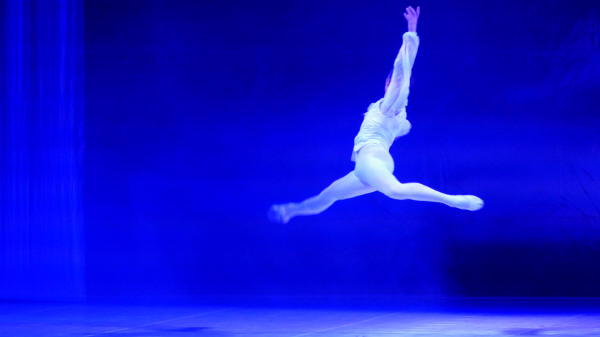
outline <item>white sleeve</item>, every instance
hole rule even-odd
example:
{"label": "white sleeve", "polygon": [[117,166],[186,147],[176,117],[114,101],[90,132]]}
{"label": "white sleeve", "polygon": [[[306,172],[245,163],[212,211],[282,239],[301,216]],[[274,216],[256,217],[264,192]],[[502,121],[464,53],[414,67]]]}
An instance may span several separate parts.
{"label": "white sleeve", "polygon": [[405,32],[403,35],[403,43],[394,62],[394,66],[391,80],[384,98],[382,105],[382,113],[392,115],[396,112],[395,111],[404,107],[408,104],[409,87],[411,74],[418,49],[420,40],[416,32]]}

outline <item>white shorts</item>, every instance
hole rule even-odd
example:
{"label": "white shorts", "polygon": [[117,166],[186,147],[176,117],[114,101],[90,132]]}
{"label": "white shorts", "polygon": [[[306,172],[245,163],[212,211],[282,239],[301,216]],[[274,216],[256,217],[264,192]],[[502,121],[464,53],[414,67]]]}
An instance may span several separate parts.
{"label": "white shorts", "polygon": [[351,157],[351,161],[356,161],[356,157],[361,148],[367,145],[372,144],[376,144],[383,147],[387,150],[388,150],[388,152],[391,145],[392,144],[388,145],[383,141],[375,139],[372,139],[358,143],[355,144],[353,150]]}

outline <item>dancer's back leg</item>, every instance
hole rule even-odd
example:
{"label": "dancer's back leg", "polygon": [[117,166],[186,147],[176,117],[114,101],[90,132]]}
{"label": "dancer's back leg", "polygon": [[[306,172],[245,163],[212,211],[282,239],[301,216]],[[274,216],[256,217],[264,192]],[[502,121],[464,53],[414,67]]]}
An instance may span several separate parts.
{"label": "dancer's back leg", "polygon": [[287,223],[293,217],[299,215],[309,215],[318,214],[324,211],[328,208],[335,202],[339,200],[348,199],[376,191],[373,187],[365,184],[358,179],[353,170],[346,175],[332,183],[317,195],[304,200],[298,203],[277,204],[272,206],[269,211],[269,216],[272,221]]}
{"label": "dancer's back leg", "polygon": [[463,209],[472,210],[480,209],[483,205],[483,201],[476,196],[468,195],[450,195],[439,192],[424,185],[419,183],[400,183],[393,174],[393,160],[388,151],[383,147],[376,145],[368,145],[359,151],[355,171],[356,176],[365,184],[370,186],[389,197],[400,200],[411,199],[411,200],[435,202],[443,203],[449,206]]}

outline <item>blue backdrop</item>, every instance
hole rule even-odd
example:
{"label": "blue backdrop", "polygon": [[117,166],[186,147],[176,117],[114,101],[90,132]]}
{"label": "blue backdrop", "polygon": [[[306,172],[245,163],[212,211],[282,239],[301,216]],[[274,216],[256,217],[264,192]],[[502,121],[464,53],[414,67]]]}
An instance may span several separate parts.
{"label": "blue backdrop", "polygon": [[[202,3],[193,1],[86,1],[86,69],[87,129],[86,200],[89,291],[94,297],[119,294],[183,297],[217,294],[308,295],[353,294],[599,296],[600,182],[600,68],[599,31],[600,5],[593,1],[513,1],[419,2],[271,1]],[[408,116],[414,126],[410,134],[398,140],[391,150],[400,182],[421,182],[448,193],[480,195],[487,203],[482,211],[471,213],[436,204],[391,200],[377,193],[337,203],[320,216],[294,218],[288,225],[270,224],[265,217],[270,203],[303,200],[354,168],[350,158],[353,140],[368,104],[382,97],[385,79],[407,27],[401,11],[409,4],[423,8],[418,30],[422,42],[414,68]]]}
{"label": "blue backdrop", "polygon": [[[84,241],[84,265],[60,264],[85,272],[86,294],[91,299],[117,298],[194,299],[209,295],[327,296],[382,295],[461,295],[600,296],[600,74],[600,3],[592,1],[406,1],[349,2],[345,1],[238,1],[89,0],[85,2],[85,129],[86,145],[83,193],[85,213]],[[485,199],[486,207],[477,213],[461,211],[438,204],[390,200],[378,192],[335,204],[322,215],[296,218],[286,225],[269,224],[265,214],[271,203],[303,200],[354,168],[350,158],[354,137],[368,105],[383,96],[384,82],[407,26],[402,14],[407,5],[422,6],[418,30],[421,43],[413,71],[408,118],[414,124],[410,134],[397,140],[390,150],[397,164],[395,173],[401,182],[420,182],[450,194],[475,194]],[[35,169],[27,173],[41,180],[46,171]],[[10,167],[11,158],[4,156],[4,167]],[[9,153],[17,144],[4,143]],[[3,132],[11,127],[3,118]],[[35,139],[41,144],[53,137]]]}

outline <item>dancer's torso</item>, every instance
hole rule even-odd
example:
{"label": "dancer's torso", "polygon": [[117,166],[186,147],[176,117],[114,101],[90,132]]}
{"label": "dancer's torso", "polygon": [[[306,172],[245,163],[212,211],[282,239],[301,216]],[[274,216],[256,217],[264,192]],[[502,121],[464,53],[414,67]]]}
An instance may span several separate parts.
{"label": "dancer's torso", "polygon": [[380,143],[389,149],[395,138],[402,136],[408,133],[411,128],[411,124],[406,118],[406,108],[402,107],[392,115],[385,115],[381,110],[380,104],[383,102],[383,98],[369,106],[368,111],[364,114],[364,118],[359,132],[355,138],[355,146],[368,143]]}

